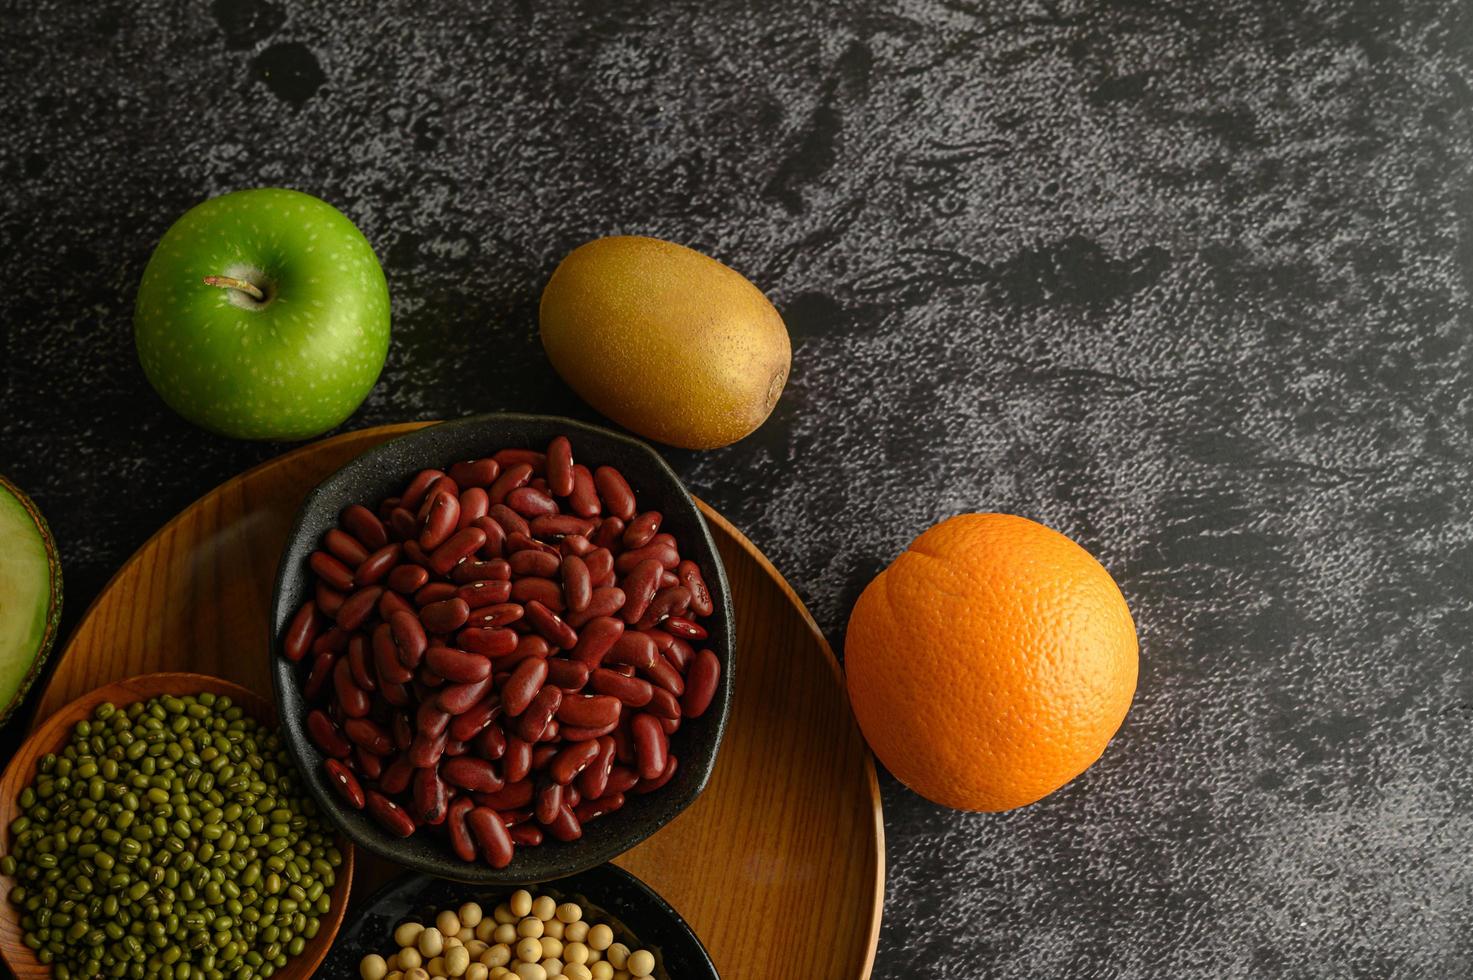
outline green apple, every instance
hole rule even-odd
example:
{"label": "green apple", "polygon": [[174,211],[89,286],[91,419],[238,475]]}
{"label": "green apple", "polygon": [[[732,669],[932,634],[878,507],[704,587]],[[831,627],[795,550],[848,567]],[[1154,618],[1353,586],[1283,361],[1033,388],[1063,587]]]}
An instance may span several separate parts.
{"label": "green apple", "polygon": [[232,437],[275,440],[307,439],[342,423],[363,401],[381,373],[390,337],[390,306],[386,279],[371,246],[351,221],[325,201],[293,190],[267,188],[226,193],[189,209],[164,235],[145,268],[135,307],[135,339],[141,363],[151,384],[174,410],[203,427]]}
{"label": "green apple", "polygon": [[25,694],[42,669],[55,638],[60,619],[62,596],[61,567],[55,544],[44,519],[28,497],[0,475],[0,724],[22,703]]}

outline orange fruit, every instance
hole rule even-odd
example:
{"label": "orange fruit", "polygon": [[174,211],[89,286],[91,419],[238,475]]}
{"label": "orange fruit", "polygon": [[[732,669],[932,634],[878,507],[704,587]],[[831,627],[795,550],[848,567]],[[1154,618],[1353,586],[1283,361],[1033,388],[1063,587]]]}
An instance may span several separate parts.
{"label": "orange fruit", "polygon": [[1138,648],[1134,623],[1120,590],[1107,571],[1086,551],[1064,535],[1025,518],[1002,514],[968,514],[951,518],[926,531],[862,592],[849,621],[844,649],[847,685],[858,722],[877,757],[909,788],[938,803],[963,810],[1000,811],[1031,804],[1067,783],[1097,760],[1129,711],[1137,680]]}

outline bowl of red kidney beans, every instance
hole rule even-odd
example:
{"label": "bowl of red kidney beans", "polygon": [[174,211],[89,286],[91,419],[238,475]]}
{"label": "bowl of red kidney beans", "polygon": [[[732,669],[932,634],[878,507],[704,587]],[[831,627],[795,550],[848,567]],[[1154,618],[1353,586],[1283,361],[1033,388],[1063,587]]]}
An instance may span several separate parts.
{"label": "bowl of red kidney beans", "polygon": [[734,622],[725,571],[698,506],[659,455],[644,443],[586,423],[546,416],[493,414],[440,423],[391,440],[352,461],[307,495],[281,560],[272,609],[273,683],[284,736],[316,800],[357,845],[419,872],[476,883],[550,880],[598,865],[637,845],[688,806],[708,783],[728,717],[733,688]]}

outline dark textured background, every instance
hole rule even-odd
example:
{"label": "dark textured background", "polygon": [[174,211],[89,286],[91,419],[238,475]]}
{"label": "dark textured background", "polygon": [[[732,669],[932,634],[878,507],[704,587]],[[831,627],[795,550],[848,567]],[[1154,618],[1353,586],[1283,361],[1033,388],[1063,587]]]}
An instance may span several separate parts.
{"label": "dark textured background", "polygon": [[957,511],[992,508],[1037,517],[1080,539],[1117,576],[1141,627],[1142,667],[1136,706],[1102,761],[1067,789],[1026,810],[997,816],[944,813],[885,779],[890,874],[877,977],[1457,977],[1473,973],[1473,779],[1467,746],[1473,722],[1470,285],[1473,269],[1473,42],[1470,4],[1213,0],[1026,3],[818,1],[363,4],[10,1],[0,6],[0,366],[4,380],[0,467],[33,493],[56,529],[66,562],[69,625],[124,558],[165,520],[218,482],[284,449],[207,436],[172,415],[146,385],[131,348],[131,298],[150,249],[173,218],[206,195],[275,183],[325,196],[356,220],[383,258],[394,299],[394,341],[381,382],[348,427],[501,408],[588,416],[545,364],[536,335],[535,300],[560,255],[593,235],[641,231],[687,243],[727,261],[768,290],[795,340],[793,378],[772,420],[755,436],[719,452],[668,454],[692,486],[766,549],[838,644],[857,591],[922,528]]}

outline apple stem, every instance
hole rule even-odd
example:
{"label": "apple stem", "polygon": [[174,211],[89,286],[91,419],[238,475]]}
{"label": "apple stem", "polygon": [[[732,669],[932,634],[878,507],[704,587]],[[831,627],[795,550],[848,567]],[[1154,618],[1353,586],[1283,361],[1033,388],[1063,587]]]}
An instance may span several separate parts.
{"label": "apple stem", "polygon": [[212,276],[203,277],[203,282],[208,285],[223,288],[237,289],[245,293],[257,302],[264,302],[266,297],[261,289],[247,280],[226,276]]}

